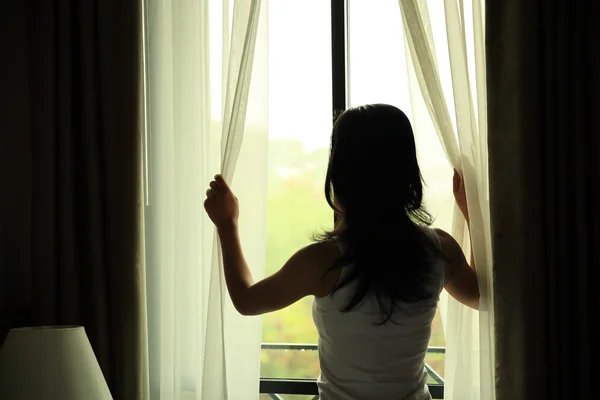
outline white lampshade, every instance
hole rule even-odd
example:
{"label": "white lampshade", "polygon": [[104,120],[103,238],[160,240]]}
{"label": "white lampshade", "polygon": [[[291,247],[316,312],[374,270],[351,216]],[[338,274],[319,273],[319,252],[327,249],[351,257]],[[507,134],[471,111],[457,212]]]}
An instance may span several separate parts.
{"label": "white lampshade", "polygon": [[10,330],[0,350],[0,399],[6,400],[113,400],[104,377],[83,327],[79,326],[51,326],[14,329]]}

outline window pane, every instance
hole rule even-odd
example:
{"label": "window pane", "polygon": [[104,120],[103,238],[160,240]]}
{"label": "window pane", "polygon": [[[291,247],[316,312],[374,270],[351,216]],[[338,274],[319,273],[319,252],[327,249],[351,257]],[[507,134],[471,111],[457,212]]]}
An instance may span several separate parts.
{"label": "window pane", "polygon": [[263,349],[261,355],[261,377],[268,377],[289,378],[302,379],[315,379],[319,374],[319,369],[318,354],[316,350],[270,349]]}
{"label": "window pane", "polygon": [[[417,82],[409,80],[409,73],[414,73],[405,53],[405,42],[399,5],[397,0],[382,0],[375,2],[368,2],[360,0],[350,0],[348,10],[349,20],[349,94],[351,106],[373,103],[385,103],[394,105],[404,111],[413,125],[420,167],[425,181],[425,206],[435,219],[434,226],[451,232],[453,203],[451,185],[452,171],[448,163],[420,93]],[[445,339],[439,309],[433,322],[430,346],[445,347]],[[435,372],[443,376],[444,353],[428,353],[426,361]],[[440,11],[443,19],[443,7],[430,8],[432,21],[439,17]]]}
{"label": "window pane", "polygon": [[[311,236],[323,228],[332,228],[333,215],[324,198],[323,189],[332,119],[330,17],[330,3],[322,0],[295,2],[284,0],[269,0],[269,167],[266,275],[276,272],[294,252],[311,242]],[[316,343],[317,334],[311,315],[312,298],[304,298],[289,308],[263,316],[263,342]],[[264,350],[261,354],[261,377],[294,377],[317,378],[319,368],[316,351]],[[310,29],[306,28],[310,20]]]}

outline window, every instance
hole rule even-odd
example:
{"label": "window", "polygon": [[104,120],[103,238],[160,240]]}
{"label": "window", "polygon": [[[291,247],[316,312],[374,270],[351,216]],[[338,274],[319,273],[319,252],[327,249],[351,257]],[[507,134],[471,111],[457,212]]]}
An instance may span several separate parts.
{"label": "window", "polygon": [[[269,169],[266,274],[274,273],[297,249],[311,242],[311,235],[321,228],[331,228],[333,220],[332,212],[324,200],[323,189],[332,121],[332,96],[330,4],[322,0],[295,2],[271,0],[269,4]],[[295,378],[314,379],[320,373],[316,350],[317,333],[311,318],[312,298],[308,297],[283,310],[263,316],[263,348],[261,356],[261,376],[265,378]],[[299,343],[312,345],[300,348]],[[309,20],[311,29],[305,29]]]}
{"label": "window", "polygon": [[[308,0],[301,2],[271,0],[268,7],[269,21],[269,127],[270,142],[267,249],[267,274],[272,273],[284,263],[293,252],[310,242],[312,234],[322,228],[331,228],[334,216],[324,200],[323,188],[334,109],[340,110],[350,106],[368,103],[391,103],[405,111],[413,123],[426,109],[412,109],[410,95],[419,87],[409,87],[409,83],[400,13],[397,0],[370,2],[359,0]],[[261,357],[261,399],[282,398],[293,400],[317,398],[315,379],[319,373],[317,350],[317,333],[312,320],[312,298],[305,298],[290,307],[263,317],[263,343]],[[429,211],[435,216],[437,226],[449,226],[451,197],[449,167],[434,130],[415,127],[419,132],[416,138],[420,164],[427,185],[425,194]],[[435,398],[442,398],[445,342],[439,311],[434,321],[429,353],[426,359],[430,376],[430,390]]]}

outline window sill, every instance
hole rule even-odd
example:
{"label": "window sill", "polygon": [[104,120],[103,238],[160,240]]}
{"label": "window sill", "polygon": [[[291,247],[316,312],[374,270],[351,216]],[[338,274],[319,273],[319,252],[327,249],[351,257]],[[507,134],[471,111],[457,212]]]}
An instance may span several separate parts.
{"label": "window sill", "polygon": [[[318,400],[318,391],[316,379],[271,378],[260,378],[260,394],[271,394],[275,400],[279,394],[300,395],[314,395]],[[318,348],[316,344],[301,344],[279,343],[263,343],[261,349],[282,350],[295,350],[302,351],[309,350],[316,351]],[[428,384],[429,389],[433,399],[443,399],[444,393],[444,389],[443,378],[430,367],[426,363],[426,369],[430,376],[436,383],[432,384]],[[445,353],[445,347],[430,347],[427,353]]]}
{"label": "window sill", "polygon": [[[260,383],[260,394],[280,394],[303,395],[318,395],[318,390],[316,380],[296,379],[261,378]],[[444,384],[429,384],[428,387],[433,399],[443,399],[444,393]]]}

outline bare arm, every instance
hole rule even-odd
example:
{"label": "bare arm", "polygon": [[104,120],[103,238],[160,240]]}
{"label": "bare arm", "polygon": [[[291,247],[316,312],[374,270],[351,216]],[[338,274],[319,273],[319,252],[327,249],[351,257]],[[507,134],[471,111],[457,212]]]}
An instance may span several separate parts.
{"label": "bare arm", "polygon": [[[445,289],[450,295],[463,304],[475,309],[479,309],[479,299],[480,297],[477,276],[475,270],[475,263],[473,247],[471,241],[471,246],[470,263],[468,263],[461,247],[452,236],[440,229],[436,229],[446,261],[445,270]],[[455,169],[453,180],[453,190],[456,202],[464,217],[469,229],[469,235],[471,239],[470,228],[470,221],[467,204],[464,182],[459,172]]]}
{"label": "bare arm", "polygon": [[331,242],[314,243],[299,250],[288,260],[278,272],[260,281],[255,283],[242,250],[237,223],[239,211],[237,199],[221,176],[217,176],[210,186],[204,206],[209,216],[216,226],[220,238],[226,284],[232,301],[237,311],[244,315],[259,315],[284,308],[308,295],[321,296],[328,293],[332,285],[331,278],[321,279],[323,274],[339,255],[339,250],[336,244]]}
{"label": "bare arm", "polygon": [[253,279],[242,252],[237,227],[219,228],[227,289],[236,309],[243,315],[258,315],[282,309],[309,295],[322,296],[327,290],[327,280],[323,281],[321,277],[327,263],[332,264],[335,257],[340,256],[337,247],[325,242],[311,244],[299,250],[285,263],[281,269],[272,275],[254,284]]}
{"label": "bare arm", "polygon": [[461,248],[454,238],[443,230],[435,229],[440,239],[441,247],[446,260],[445,269],[445,288],[448,293],[458,301],[474,309],[479,309],[479,290],[477,277],[474,269],[468,263]]}

